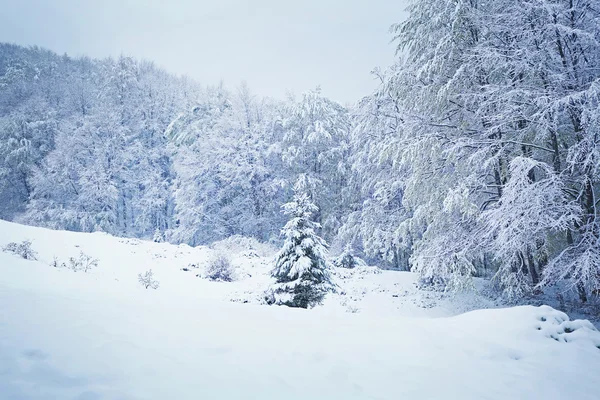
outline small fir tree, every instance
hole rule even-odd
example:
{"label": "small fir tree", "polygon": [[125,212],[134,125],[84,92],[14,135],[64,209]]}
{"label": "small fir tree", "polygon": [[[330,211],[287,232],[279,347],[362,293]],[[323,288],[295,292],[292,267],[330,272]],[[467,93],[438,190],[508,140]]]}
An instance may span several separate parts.
{"label": "small fir tree", "polygon": [[156,228],[154,233],[153,240],[153,241],[157,243],[161,243],[165,241],[164,238],[164,236],[160,228]]}
{"label": "small fir tree", "polygon": [[282,206],[284,213],[291,217],[282,232],[285,237],[284,245],[277,255],[275,266],[271,275],[277,280],[271,291],[269,302],[273,304],[286,305],[292,307],[308,308],[319,304],[324,297],[326,292],[334,289],[329,272],[330,268],[327,261],[327,243],[315,232],[321,225],[311,220],[312,214],[318,210],[309,197],[297,185],[293,201]]}
{"label": "small fir tree", "polygon": [[364,265],[364,261],[354,255],[354,250],[352,244],[348,243],[345,247],[343,251],[334,261],[334,265],[340,268],[345,268],[352,269],[358,266]]}

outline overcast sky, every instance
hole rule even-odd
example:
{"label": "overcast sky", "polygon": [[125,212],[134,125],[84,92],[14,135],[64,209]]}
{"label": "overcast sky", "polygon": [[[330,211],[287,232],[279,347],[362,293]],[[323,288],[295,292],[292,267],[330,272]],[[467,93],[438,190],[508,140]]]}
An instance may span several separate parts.
{"label": "overcast sky", "polygon": [[325,94],[341,102],[352,102],[369,93],[376,86],[369,73],[375,66],[388,66],[394,60],[394,48],[390,41],[389,26],[405,18],[404,10],[407,0],[128,0],[0,0],[0,40],[25,45],[36,45],[73,56],[84,55],[95,57],[117,56],[123,54],[151,60],[173,73],[188,75],[205,84],[212,84],[224,80],[227,86],[234,86],[245,80],[255,93],[282,98],[289,91],[299,93],[321,84]]}

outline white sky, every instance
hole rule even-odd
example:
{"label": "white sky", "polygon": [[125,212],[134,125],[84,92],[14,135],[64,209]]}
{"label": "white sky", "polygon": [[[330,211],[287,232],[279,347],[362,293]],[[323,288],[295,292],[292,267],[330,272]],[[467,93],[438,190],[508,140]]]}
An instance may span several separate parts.
{"label": "white sky", "polygon": [[375,66],[388,66],[394,60],[394,47],[390,42],[389,26],[405,18],[404,9],[408,0],[120,0],[0,0],[0,40],[25,45],[36,45],[73,56],[86,55],[93,57],[117,56],[123,54],[150,60],[171,72],[188,75],[205,84],[213,84],[223,80],[230,88],[245,80],[255,93],[282,98],[288,91],[299,93],[321,85],[325,94],[341,102],[352,102],[367,94],[376,86],[369,73]]}

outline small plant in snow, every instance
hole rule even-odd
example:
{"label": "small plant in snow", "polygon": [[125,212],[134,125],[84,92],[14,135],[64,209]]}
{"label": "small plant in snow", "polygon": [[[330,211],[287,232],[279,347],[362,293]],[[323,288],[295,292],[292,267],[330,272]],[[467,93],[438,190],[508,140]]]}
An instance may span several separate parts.
{"label": "small plant in snow", "polygon": [[359,313],[360,311],[361,310],[357,307],[352,305],[348,305],[346,308],[346,312],[349,313]]}
{"label": "small plant in snow", "polygon": [[217,281],[229,282],[233,281],[234,269],[231,263],[229,258],[223,253],[219,253],[211,260],[206,268],[206,275],[210,280]]}
{"label": "small plant in snow", "polygon": [[28,240],[24,240],[23,242],[19,243],[12,242],[7,244],[3,249],[4,252],[9,252],[18,255],[24,259],[31,260],[37,260],[37,253],[31,248],[32,242]]}
{"label": "small plant in snow", "polygon": [[98,266],[98,260],[94,259],[90,256],[80,251],[79,257],[75,258],[73,257],[69,258],[69,268],[75,272],[80,271],[87,272],[94,268]]}
{"label": "small plant in snow", "polygon": [[66,268],[66,264],[63,262],[61,263],[55,255],[53,258],[53,259],[52,263],[49,265],[55,268]]}
{"label": "small plant in snow", "polygon": [[158,289],[159,285],[159,283],[156,279],[155,281],[152,270],[150,269],[142,274],[138,274],[138,280],[145,288],[146,289]]}

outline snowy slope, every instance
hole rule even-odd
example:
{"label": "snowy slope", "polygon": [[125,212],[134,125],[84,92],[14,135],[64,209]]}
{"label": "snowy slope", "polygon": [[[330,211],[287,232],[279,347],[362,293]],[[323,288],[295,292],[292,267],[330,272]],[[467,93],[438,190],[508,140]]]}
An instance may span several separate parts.
{"label": "snowy slope", "polygon": [[[485,299],[470,295],[448,301],[414,288],[414,275],[366,268],[354,271],[340,270],[334,272],[342,293],[329,296],[324,306],[309,311],[260,305],[260,293],[269,283],[270,248],[256,245],[254,250],[226,243],[216,246],[232,255],[238,280],[223,284],[198,277],[215,250],[115,238],[108,235],[62,232],[0,222],[0,247],[11,241],[31,240],[40,261],[28,261],[7,253],[0,253],[0,399],[426,399],[561,399],[567,397],[597,400],[600,381],[600,334],[587,321],[568,321],[567,316],[546,306],[460,312],[485,305]],[[81,251],[99,259],[98,267],[87,273],[49,266],[53,259],[65,260]],[[137,274],[152,267],[161,287],[157,290],[144,290],[137,281]]]}

